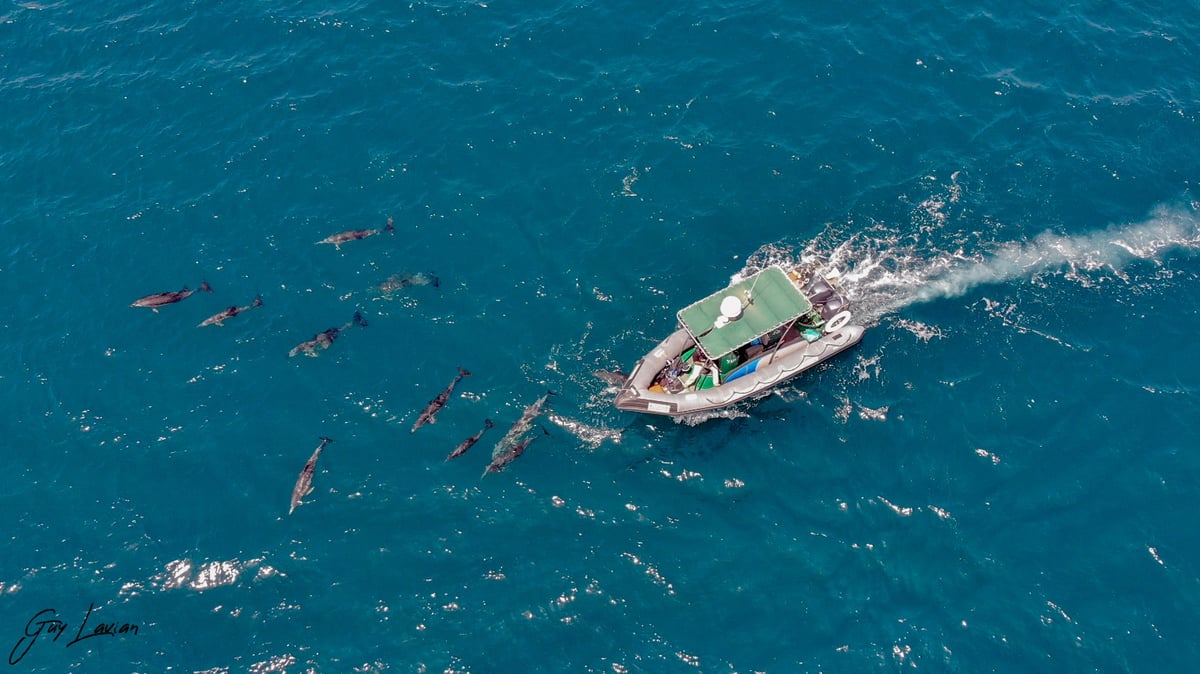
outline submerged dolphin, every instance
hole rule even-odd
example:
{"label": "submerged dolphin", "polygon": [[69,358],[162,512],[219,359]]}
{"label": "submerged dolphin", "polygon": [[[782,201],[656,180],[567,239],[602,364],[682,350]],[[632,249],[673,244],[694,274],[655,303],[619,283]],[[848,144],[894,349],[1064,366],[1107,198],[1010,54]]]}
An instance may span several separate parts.
{"label": "submerged dolphin", "polygon": [[324,447],[332,441],[329,437],[321,437],[321,443],[307,461],[299,475],[292,492],[289,516],[300,503],[303,498],[313,491],[312,481],[315,471],[315,466]]}
{"label": "submerged dolphin", "polygon": [[512,449],[517,443],[520,437],[532,427],[533,420],[541,413],[544,405],[553,392],[549,391],[525,409],[521,417],[495,446],[491,456],[496,459]]}
{"label": "submerged dolphin", "polygon": [[487,430],[493,428],[494,424],[491,419],[485,419],[485,426],[475,434],[462,442],[446,457],[445,461],[449,461],[458,457],[466,453],[481,437]]}
{"label": "submerged dolphin", "polygon": [[426,407],[419,415],[413,427],[411,432],[415,432],[418,428],[427,423],[436,423],[435,415],[444,407],[457,383],[465,376],[472,374],[459,366],[457,375],[450,383],[447,388],[434,399],[430,401]]}
{"label": "submerged dolphin", "polygon": [[[196,292],[185,286],[181,290],[163,292],[147,295],[134,301],[130,306],[133,307],[148,307],[157,313],[158,307],[181,301]],[[208,292],[212,292],[212,289],[207,282],[202,281],[199,290]]]}
{"label": "submerged dolphin", "polygon": [[374,287],[374,290],[386,295],[391,293],[408,287],[417,286],[431,285],[436,288],[440,286],[440,279],[435,275],[418,272],[413,274],[394,274],[388,277],[385,281]]}
{"label": "submerged dolphin", "polygon": [[352,326],[366,327],[368,323],[359,312],[356,312],[351,322],[337,328],[331,328],[317,334],[311,339],[301,343],[291,349],[288,357],[292,357],[302,352],[310,356],[316,356],[318,349],[327,349],[337,337],[341,331],[345,330]]}
{"label": "submerged dolphin", "polygon": [[201,322],[197,327],[203,327],[211,325],[223,326],[223,321],[228,318],[235,316],[243,312],[256,307],[262,306],[263,303],[261,297],[257,297],[250,305],[241,307],[231,306],[221,312],[210,317]]}
{"label": "submerged dolphin", "polygon": [[599,369],[592,372],[593,375],[605,383],[613,387],[619,387],[623,386],[629,376],[618,370]]}
{"label": "submerged dolphin", "polygon": [[370,229],[348,230],[329,236],[315,243],[320,244],[332,244],[339,250],[341,244],[350,241],[363,239],[370,236],[384,232],[394,232],[393,219],[389,217],[384,229]]}
{"label": "submerged dolphin", "polygon": [[[507,450],[502,453],[498,456],[494,457],[485,470],[481,477],[485,477],[488,473],[496,473],[501,471],[509,464],[524,453],[527,448],[536,438],[541,436],[534,435],[526,438],[517,443]],[[543,434],[548,435],[550,434],[543,428]]]}

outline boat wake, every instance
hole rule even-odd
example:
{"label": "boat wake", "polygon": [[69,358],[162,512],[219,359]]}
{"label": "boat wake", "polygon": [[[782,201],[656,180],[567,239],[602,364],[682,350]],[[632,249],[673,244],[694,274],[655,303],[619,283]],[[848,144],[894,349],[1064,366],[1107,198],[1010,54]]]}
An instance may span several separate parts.
{"label": "boat wake", "polygon": [[1087,287],[1114,281],[1131,282],[1127,269],[1135,261],[1148,261],[1161,266],[1163,255],[1176,250],[1200,250],[1200,216],[1196,202],[1186,206],[1158,206],[1144,222],[1116,225],[1083,235],[1064,235],[1046,231],[1028,240],[978,245],[982,252],[968,252],[961,236],[952,247],[940,247],[926,236],[904,237],[878,226],[833,244],[828,241],[838,234],[829,229],[798,252],[781,244],[766,245],[750,256],[745,269],[735,276],[747,275],[769,264],[782,264],[820,273],[835,281],[855,309],[856,322],[869,326],[914,304],[961,296],[980,286],[1024,279],[1044,285],[1047,276],[1060,276]]}

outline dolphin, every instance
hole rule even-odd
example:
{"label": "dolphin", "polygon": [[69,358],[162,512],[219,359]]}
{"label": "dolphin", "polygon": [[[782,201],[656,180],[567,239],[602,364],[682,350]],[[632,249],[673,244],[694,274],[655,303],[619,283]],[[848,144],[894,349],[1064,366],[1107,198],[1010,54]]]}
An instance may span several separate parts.
{"label": "dolphin", "polygon": [[541,413],[541,409],[546,403],[547,399],[554,395],[554,391],[546,391],[546,395],[541,397],[521,413],[521,417],[500,440],[492,450],[492,458],[496,458],[516,444],[517,439],[533,426],[533,421]]}
{"label": "dolphin", "polygon": [[450,383],[447,388],[434,399],[430,401],[426,407],[419,415],[413,427],[411,432],[415,432],[420,427],[427,423],[436,423],[435,416],[447,402],[453,390],[459,381],[465,376],[472,374],[459,366],[457,375]]}
{"label": "dolphin", "polygon": [[466,453],[480,438],[487,430],[493,428],[495,423],[490,419],[485,419],[485,424],[484,428],[462,442],[446,457],[445,461],[449,461]]}
{"label": "dolphin", "polygon": [[[496,473],[501,471],[509,464],[524,453],[527,448],[536,438],[541,436],[534,435],[526,438],[517,443],[496,457],[494,457],[480,477],[484,477],[489,473]],[[542,428],[544,434],[549,435],[548,431]]]}
{"label": "dolphin", "polygon": [[[133,307],[146,307],[151,308],[154,312],[158,312],[158,307],[181,301],[196,292],[185,286],[181,290],[163,292],[147,295],[134,301],[130,306]],[[199,289],[208,292],[212,292],[212,288],[203,280]]]}
{"label": "dolphin", "polygon": [[394,274],[388,277],[385,281],[374,287],[375,290],[385,295],[409,287],[416,286],[431,285],[436,288],[440,286],[440,279],[435,275],[418,272],[413,274]]}
{"label": "dolphin", "polygon": [[349,241],[358,240],[386,231],[389,232],[394,232],[393,219],[389,217],[384,229],[370,229],[348,230],[329,236],[315,243],[320,244],[333,244],[336,248],[340,250],[340,245]]}
{"label": "dolphin", "polygon": [[356,312],[352,321],[338,328],[331,328],[317,334],[311,339],[301,343],[291,349],[288,357],[294,356],[302,352],[310,356],[316,356],[318,349],[327,349],[342,331],[354,325],[365,327],[369,324],[358,311]]}
{"label": "dolphin", "polygon": [[333,441],[327,437],[321,437],[321,443],[307,461],[299,475],[292,492],[289,516],[300,503],[303,498],[313,491],[312,482],[315,471],[315,466],[322,451],[326,445]]}
{"label": "dolphin", "polygon": [[197,327],[203,327],[211,325],[223,326],[223,321],[227,318],[232,317],[252,308],[262,306],[263,303],[261,297],[257,297],[250,305],[241,307],[235,306],[231,306],[221,312],[210,317],[201,322]]}
{"label": "dolphin", "polygon": [[593,375],[605,383],[613,387],[619,387],[623,386],[629,376],[618,370],[599,369],[592,372]]}
{"label": "dolphin", "polygon": [[521,417],[495,446],[491,456],[496,459],[510,450],[517,442],[522,435],[532,427],[533,420],[541,413],[544,405],[553,392],[549,391],[525,409]]}

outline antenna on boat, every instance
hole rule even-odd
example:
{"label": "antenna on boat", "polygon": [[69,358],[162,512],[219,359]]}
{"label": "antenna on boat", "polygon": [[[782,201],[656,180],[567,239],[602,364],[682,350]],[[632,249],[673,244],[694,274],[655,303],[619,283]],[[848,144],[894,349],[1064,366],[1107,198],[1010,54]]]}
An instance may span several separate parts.
{"label": "antenna on boat", "polygon": [[753,304],[753,293],[758,281],[761,277],[761,272],[756,275],[754,281],[749,289],[745,291],[746,301],[747,305]]}

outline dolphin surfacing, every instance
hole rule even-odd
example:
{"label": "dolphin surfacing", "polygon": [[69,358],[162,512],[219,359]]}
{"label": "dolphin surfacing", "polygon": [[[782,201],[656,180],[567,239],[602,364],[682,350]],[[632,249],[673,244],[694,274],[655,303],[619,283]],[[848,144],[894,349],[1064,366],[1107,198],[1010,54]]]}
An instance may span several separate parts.
{"label": "dolphin surfacing", "polygon": [[[134,301],[130,306],[135,307],[151,308],[154,312],[158,312],[158,307],[164,306],[168,304],[179,302],[194,294],[195,290],[191,290],[185,285],[181,290],[156,293],[144,296]],[[206,281],[202,281],[199,290],[212,293],[212,289]]]}
{"label": "dolphin surfacing", "polygon": [[493,448],[492,456],[495,460],[514,447],[525,433],[532,428],[533,422],[542,412],[545,405],[550,396],[555,394],[551,391],[547,392],[533,403],[526,407],[518,421],[514,423],[506,434]]}
{"label": "dolphin surfacing", "polygon": [[490,419],[485,419],[485,423],[484,428],[480,429],[477,433],[462,442],[446,457],[445,461],[450,461],[466,453],[482,436],[487,430],[494,427],[494,422]]}
{"label": "dolphin surfacing", "polygon": [[335,248],[340,250],[340,245],[349,241],[360,240],[386,231],[390,233],[394,232],[393,219],[389,217],[385,226],[383,229],[367,229],[349,230],[331,235],[315,243],[319,244],[333,244]]}
{"label": "dolphin surfacing", "polygon": [[427,423],[436,423],[435,416],[446,404],[454,388],[462,378],[471,374],[469,371],[459,367],[458,373],[445,390],[432,400],[428,404],[420,413],[411,431],[415,432],[418,428]]}
{"label": "dolphin surfacing", "polygon": [[[525,437],[502,453],[499,456],[495,456],[486,468],[481,476],[481,478],[490,473],[497,473],[503,470],[510,463],[521,456],[532,442],[540,436],[535,435]],[[549,435],[549,432],[542,427],[543,435]]]}
{"label": "dolphin surfacing", "polygon": [[201,322],[197,327],[204,327],[212,325],[223,327],[223,320],[233,317],[243,312],[256,307],[262,306],[263,303],[260,295],[249,305],[240,307],[233,305]]}
{"label": "dolphin surfacing", "polygon": [[321,437],[321,442],[304,466],[297,479],[292,492],[289,515],[302,503],[302,499],[313,491],[312,482],[315,472],[315,467],[323,448],[333,440],[327,437]]}
{"label": "dolphin surfacing", "polygon": [[[524,453],[530,443],[538,436],[526,437],[526,433],[531,429],[536,418],[543,413],[543,408],[554,391],[548,391],[533,403],[527,406],[519,419],[493,448],[491,462],[484,471],[483,476],[503,470],[507,465]],[[549,434],[542,426],[543,434]]]}

